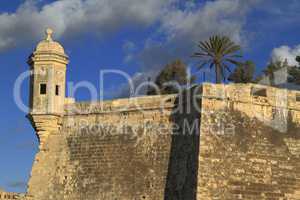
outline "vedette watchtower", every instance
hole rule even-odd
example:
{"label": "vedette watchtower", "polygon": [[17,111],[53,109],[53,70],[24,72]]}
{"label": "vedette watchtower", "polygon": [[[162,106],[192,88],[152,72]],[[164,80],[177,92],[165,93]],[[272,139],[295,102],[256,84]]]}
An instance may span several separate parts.
{"label": "vedette watchtower", "polygon": [[30,56],[28,62],[31,70],[30,85],[30,111],[28,116],[36,130],[42,147],[45,137],[58,128],[60,119],[63,114],[65,99],[66,71],[69,60],[67,55],[65,53],[64,49],[58,42],[54,41],[52,37],[53,32],[49,27],[46,31],[46,37],[37,46],[35,50]]}

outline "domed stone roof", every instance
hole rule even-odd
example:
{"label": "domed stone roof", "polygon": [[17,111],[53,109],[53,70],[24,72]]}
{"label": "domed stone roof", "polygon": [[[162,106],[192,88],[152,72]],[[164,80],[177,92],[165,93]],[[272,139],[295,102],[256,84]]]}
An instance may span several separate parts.
{"label": "domed stone roof", "polygon": [[65,54],[64,48],[57,42],[52,39],[53,30],[49,28],[46,31],[46,38],[40,42],[39,43],[36,48],[35,51],[36,52],[53,52],[61,54]]}

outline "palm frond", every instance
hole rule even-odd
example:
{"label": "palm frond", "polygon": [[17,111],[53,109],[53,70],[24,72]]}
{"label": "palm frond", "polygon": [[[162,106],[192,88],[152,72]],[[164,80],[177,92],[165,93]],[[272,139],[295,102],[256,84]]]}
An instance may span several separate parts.
{"label": "palm frond", "polygon": [[193,54],[192,57],[208,57],[209,55],[210,54],[199,52],[197,52]]}
{"label": "palm frond", "polygon": [[231,73],[232,72],[229,66],[225,64],[223,64],[224,68],[229,72]]}
{"label": "palm frond", "polygon": [[231,72],[230,65],[238,65],[242,63],[235,59],[243,57],[240,53],[241,47],[233,42],[229,37],[225,36],[214,35],[209,38],[209,39],[205,41],[200,41],[198,44],[199,50],[200,51],[193,54],[193,57],[197,57],[202,61],[200,66],[197,68],[200,69],[206,66],[208,66],[211,70],[214,66],[216,71],[216,75],[219,74],[219,78],[216,80],[221,82],[220,77],[225,78],[226,74],[227,71]]}
{"label": "palm frond", "polygon": [[205,68],[205,64],[206,66],[209,62],[210,61],[205,61],[201,63],[197,68],[199,70],[203,68],[204,66]]}
{"label": "palm frond", "polygon": [[239,54],[235,54],[231,55],[227,55],[228,58],[242,58],[243,56]]}
{"label": "palm frond", "polygon": [[228,62],[229,62],[235,65],[239,65],[243,63],[240,62],[229,58],[224,59]]}

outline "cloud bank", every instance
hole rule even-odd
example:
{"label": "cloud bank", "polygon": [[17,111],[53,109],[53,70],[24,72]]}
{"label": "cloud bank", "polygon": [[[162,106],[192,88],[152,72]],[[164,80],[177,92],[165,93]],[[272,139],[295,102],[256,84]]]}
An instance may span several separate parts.
{"label": "cloud bank", "polygon": [[282,62],[286,60],[287,60],[288,64],[292,66],[294,66],[298,65],[297,61],[294,59],[298,56],[300,56],[300,45],[298,45],[292,48],[288,46],[283,46],[273,49],[272,53],[271,54],[271,61],[276,62],[276,61],[280,61]]}
{"label": "cloud bank", "polygon": [[[169,61],[178,57],[185,58],[189,58],[190,56],[195,50],[199,41],[206,40],[210,35],[217,34],[226,35],[236,42],[243,45],[242,43],[244,36],[243,27],[246,22],[246,18],[248,11],[262,1],[259,0],[218,0],[214,1],[208,1],[204,4],[191,3],[191,0],[180,8],[175,6],[169,8],[168,10],[160,20],[161,25],[159,31],[158,38],[150,37],[146,42],[143,52],[139,55],[139,59],[142,61],[146,68],[150,66],[156,66]],[[161,35],[163,35],[164,39],[161,39]]]}
{"label": "cloud bank", "polygon": [[[150,77],[153,81],[157,74],[165,64],[175,59],[180,58],[188,64],[191,60],[191,55],[196,51],[198,42],[207,39],[212,35],[216,34],[227,35],[234,41],[242,45],[247,45],[241,41],[246,41],[244,38],[244,32],[243,28],[246,22],[246,17],[249,11],[260,3],[260,0],[218,0],[214,1],[208,1],[203,4],[198,4],[188,0],[184,5],[172,4],[159,21],[160,25],[157,33],[147,39],[140,53],[136,53],[135,57],[131,54],[131,59],[139,61],[141,65],[141,71],[135,75],[133,81],[138,85],[142,80],[145,81]],[[115,96],[120,97],[126,97],[126,93],[128,96],[128,86],[124,85],[119,90],[121,91]]]}
{"label": "cloud bank", "polygon": [[[264,0],[223,0],[207,1],[157,0],[63,0],[53,2],[42,6],[36,3],[32,0],[27,0],[13,13],[0,13],[0,51],[4,51],[10,48],[35,41],[42,36],[46,27],[52,27],[55,31],[55,38],[74,36],[80,36],[86,34],[93,34],[103,38],[126,27],[148,28],[154,25],[156,29],[145,39],[143,47],[137,47],[130,41],[125,42],[123,49],[126,52],[124,62],[130,62],[133,60],[140,64],[140,71],[132,77],[138,82],[149,79],[147,77],[154,77],[161,68],[167,63],[177,58],[181,58],[185,61],[190,60],[190,57],[197,47],[197,42],[206,39],[213,34],[229,35],[234,41],[243,45],[245,33],[243,29],[247,19],[248,12]],[[124,89],[120,88],[120,94],[124,94]]]}
{"label": "cloud bank", "polygon": [[[213,33],[220,33],[229,35],[236,41],[241,41],[242,27],[245,21],[245,16],[248,10],[253,6],[257,4],[261,0],[223,0],[209,1],[200,4],[195,1],[187,1],[183,3],[179,0],[108,0],[63,0],[57,1],[41,6],[33,0],[27,0],[13,13],[0,13],[0,50],[4,50],[41,37],[43,30],[47,27],[52,27],[55,31],[57,38],[72,35],[79,35],[87,33],[95,34],[103,37],[109,33],[117,31],[121,28],[126,26],[147,27],[155,23],[159,24],[158,32],[166,37],[164,42],[170,43],[178,40],[179,44],[185,38],[188,42],[200,40],[207,37]],[[150,44],[153,38],[149,38],[148,45]]]}
{"label": "cloud bank", "polygon": [[41,37],[43,31],[47,27],[52,27],[55,31],[56,37],[61,38],[59,37],[70,35],[78,35],[88,33],[92,33],[100,36],[104,36],[109,33],[116,31],[123,27],[128,25],[142,27],[148,26],[158,19],[162,14],[164,10],[171,2],[171,0],[112,0],[61,0],[45,5],[40,8],[36,1],[26,0],[23,4],[19,6],[15,13],[0,13],[0,51],[2,51],[36,39]]}

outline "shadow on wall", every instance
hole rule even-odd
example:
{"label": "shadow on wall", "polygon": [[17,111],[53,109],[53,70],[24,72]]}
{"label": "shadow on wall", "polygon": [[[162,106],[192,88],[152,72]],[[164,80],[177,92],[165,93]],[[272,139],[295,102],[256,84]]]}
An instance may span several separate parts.
{"label": "shadow on wall", "polygon": [[[168,171],[165,189],[165,200],[196,200],[197,188],[198,165],[200,134],[200,113],[201,99],[196,97],[198,95],[193,95],[194,91],[197,94],[198,87],[184,92],[177,97],[173,111],[170,117],[174,125],[172,133],[171,151],[169,161]],[[194,98],[196,103],[192,103]]]}

